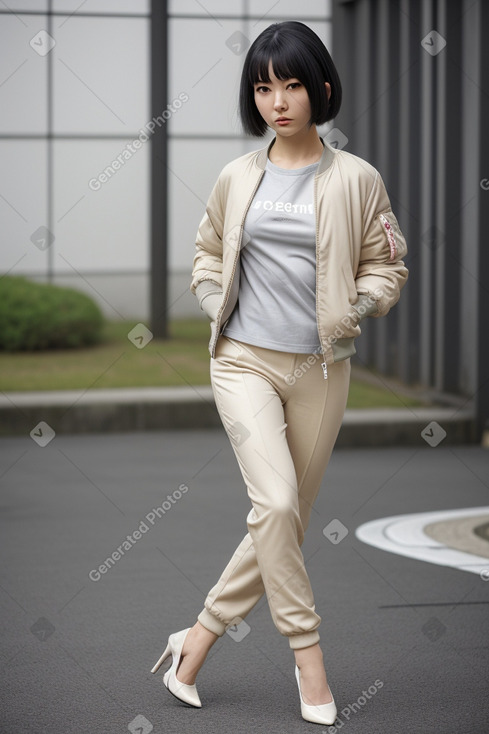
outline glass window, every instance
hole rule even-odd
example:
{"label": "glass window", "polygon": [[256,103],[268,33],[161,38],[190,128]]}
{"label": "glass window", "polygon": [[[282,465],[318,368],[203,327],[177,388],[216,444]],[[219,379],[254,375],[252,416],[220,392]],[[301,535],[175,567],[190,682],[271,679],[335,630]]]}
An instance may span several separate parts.
{"label": "glass window", "polygon": [[172,270],[184,269],[190,273],[192,266],[192,260],[195,253],[195,236],[200,222],[204,214],[206,203],[219,173],[226,163],[246,152],[242,140],[172,140],[169,146],[169,237],[170,265]]}
{"label": "glass window", "polygon": [[54,66],[54,128],[57,133],[107,133],[131,134],[147,122],[149,113],[149,22],[144,19],[74,18],[54,32],[56,37],[56,62]]}
{"label": "glass window", "polygon": [[178,20],[170,21],[169,39],[170,43],[169,64],[169,94],[171,101],[183,92],[188,96],[188,100],[171,120],[170,129],[172,133],[184,134],[241,134],[237,116],[237,106],[240,75],[245,53],[250,41],[244,36],[241,22],[223,21],[219,25],[211,20]]}
{"label": "glass window", "polygon": [[78,0],[53,0],[53,10],[65,13],[75,13],[78,17],[84,13],[95,13],[124,14],[149,14],[151,9],[150,6],[150,0],[86,0],[82,3]]}
{"label": "glass window", "polygon": [[43,16],[0,14],[0,45],[2,49],[2,62],[0,76],[0,132],[14,134],[24,133],[45,134],[47,130],[47,70],[46,57],[39,54],[47,48],[44,36],[40,36],[39,32],[47,27],[47,18]]}
{"label": "glass window", "polygon": [[2,194],[0,205],[2,226],[1,255],[0,265],[2,274],[8,272],[12,275],[35,274],[42,274],[47,271],[48,255],[47,251],[50,245],[50,235],[46,232],[47,220],[47,191],[46,186],[47,164],[47,146],[44,141],[20,140],[0,140],[0,190]]}
{"label": "glass window", "polygon": [[[71,272],[73,268],[87,273],[104,271],[111,272],[148,270],[149,265],[149,218],[150,196],[148,171],[149,167],[149,147],[144,143],[130,155],[127,146],[131,141],[118,140],[84,141],[58,140],[54,147],[54,197],[56,248],[55,268],[57,272]],[[129,156],[123,164],[119,159],[124,159],[124,153]]]}

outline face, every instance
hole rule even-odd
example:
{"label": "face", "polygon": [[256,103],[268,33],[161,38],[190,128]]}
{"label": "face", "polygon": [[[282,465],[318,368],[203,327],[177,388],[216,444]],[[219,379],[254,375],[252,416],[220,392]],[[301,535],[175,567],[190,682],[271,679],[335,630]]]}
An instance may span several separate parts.
{"label": "face", "polygon": [[298,78],[283,80],[277,80],[270,62],[269,71],[270,82],[259,82],[254,85],[254,95],[255,103],[260,114],[268,125],[277,135],[289,137],[301,131],[308,130],[311,113],[311,108],[307,91]]}
{"label": "face", "polygon": [[[307,91],[299,79],[295,78],[280,81],[275,75],[270,61],[269,70],[270,82],[259,82],[254,85],[254,100],[260,114],[268,125],[277,135],[289,137],[301,132],[307,132],[310,128],[309,123],[311,116],[311,107]],[[330,94],[330,85],[326,83],[326,93]]]}

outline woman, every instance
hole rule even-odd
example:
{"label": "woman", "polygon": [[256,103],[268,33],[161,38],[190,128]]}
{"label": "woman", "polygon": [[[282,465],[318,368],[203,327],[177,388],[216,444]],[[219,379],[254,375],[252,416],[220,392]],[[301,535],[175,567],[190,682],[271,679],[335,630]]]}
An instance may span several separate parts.
{"label": "woman", "polygon": [[193,706],[202,706],[194,682],[211,646],[229,627],[242,621],[265,592],[273,621],[294,652],[302,715],[308,721],[332,725],[338,712],[327,682],[318,632],[320,621],[300,548],[319,487],[337,437],[347,401],[351,357],[361,318],[384,316],[397,301],[408,272],[401,259],[407,249],[380,175],[369,163],[347,152],[333,149],[319,137],[316,126],[336,117],[341,103],[341,83],[330,56],[319,37],[304,24],[291,21],[271,25],[252,44],[245,59],[240,88],[240,114],[245,132],[260,137],[271,127],[276,136],[266,148],[241,156],[224,167],[213,189],[198,230],[191,288],[211,322],[211,381],[216,404],[240,466],[252,507],[247,517],[248,531],[207,598],[194,626],[169,636],[168,645],[152,672],[171,654],[172,664],[163,677],[165,685],[177,698]]}

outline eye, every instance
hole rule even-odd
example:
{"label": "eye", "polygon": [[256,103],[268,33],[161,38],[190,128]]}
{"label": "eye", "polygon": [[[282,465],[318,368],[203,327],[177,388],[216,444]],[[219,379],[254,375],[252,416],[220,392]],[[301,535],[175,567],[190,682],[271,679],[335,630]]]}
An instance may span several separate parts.
{"label": "eye", "polygon": [[270,90],[269,89],[269,88],[265,86],[262,85],[254,88],[256,92],[264,93]]}
{"label": "eye", "polygon": [[293,82],[288,85],[288,88],[295,89],[300,87],[303,85],[299,82]]}

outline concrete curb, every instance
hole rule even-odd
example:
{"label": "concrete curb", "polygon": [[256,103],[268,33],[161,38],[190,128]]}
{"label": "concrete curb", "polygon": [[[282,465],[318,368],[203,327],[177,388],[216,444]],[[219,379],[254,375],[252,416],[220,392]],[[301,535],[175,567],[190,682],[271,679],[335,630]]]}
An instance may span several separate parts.
{"label": "concrete curb", "polygon": [[[182,387],[104,389],[85,391],[53,391],[25,393],[3,393],[0,397],[0,436],[27,435],[41,422],[45,422],[58,434],[103,433],[161,430],[216,428],[222,427],[210,385]],[[347,410],[336,446],[349,447],[372,447],[402,445],[426,445],[473,443],[476,439],[475,422],[472,410],[453,407],[432,407],[419,408]]]}

